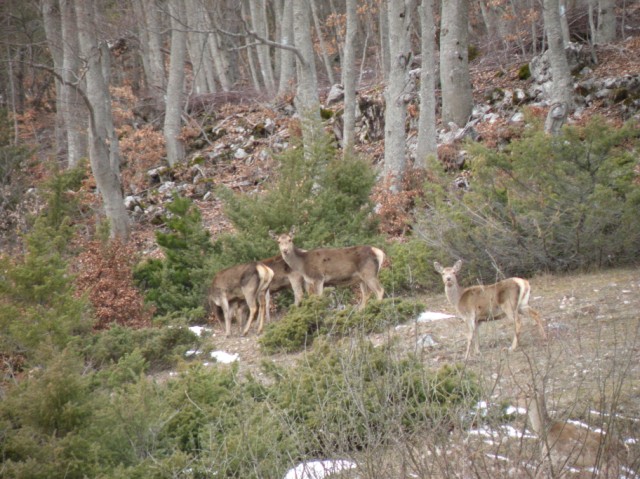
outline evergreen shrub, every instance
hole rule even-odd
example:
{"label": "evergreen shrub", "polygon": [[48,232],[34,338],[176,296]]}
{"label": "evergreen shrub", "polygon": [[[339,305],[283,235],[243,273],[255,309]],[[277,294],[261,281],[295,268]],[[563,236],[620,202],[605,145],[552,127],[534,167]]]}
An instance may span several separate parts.
{"label": "evergreen shrub", "polygon": [[218,190],[225,203],[225,213],[234,225],[235,233],[222,236],[215,244],[215,264],[220,268],[234,264],[265,258],[278,253],[277,245],[269,236],[269,230],[277,233],[288,231],[292,226],[296,226],[296,245],[305,248],[332,247],[378,242],[376,221],[370,196],[375,180],[375,172],[367,161],[353,155],[342,156],[337,150],[334,140],[325,131],[319,131],[312,143],[304,148],[298,141],[279,156],[280,165],[275,179],[268,185],[265,193],[261,195],[235,194],[229,190]]}
{"label": "evergreen shrub", "polygon": [[405,292],[412,292],[424,290],[431,290],[440,285],[440,279],[433,274],[433,263],[435,256],[432,248],[419,238],[409,237],[409,241],[401,243],[397,242],[389,243],[384,247],[388,260],[388,265],[381,269],[379,276],[387,294],[395,294]]}
{"label": "evergreen shrub", "polygon": [[417,223],[416,228],[419,235],[436,254],[447,262],[459,257],[468,260],[469,266],[485,275],[483,282],[498,278],[502,275],[530,275],[537,271],[561,271],[635,263],[640,255],[640,184],[634,170],[637,166],[639,129],[632,122],[617,128],[596,117],[585,125],[566,126],[558,136],[545,136],[540,124],[526,130],[523,137],[501,150],[488,149],[479,144],[469,145],[471,181],[471,189],[444,192],[443,188],[435,188],[431,206]]}
{"label": "evergreen shrub", "polygon": [[189,322],[195,322],[204,317],[205,313],[204,307],[206,288],[211,275],[209,264],[213,248],[208,231],[203,228],[199,208],[189,199],[176,194],[167,208],[167,214],[164,219],[166,231],[157,231],[156,239],[164,255],[164,259],[147,259],[138,264],[134,269],[134,278],[138,285],[145,293],[145,300],[156,306],[156,315],[163,318],[166,322],[175,322],[176,317],[185,319]]}

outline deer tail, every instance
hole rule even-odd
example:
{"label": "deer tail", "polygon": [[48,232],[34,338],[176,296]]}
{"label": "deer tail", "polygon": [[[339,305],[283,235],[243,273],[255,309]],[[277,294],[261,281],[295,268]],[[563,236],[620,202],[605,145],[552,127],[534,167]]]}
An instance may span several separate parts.
{"label": "deer tail", "polygon": [[378,262],[378,268],[377,272],[379,272],[385,260],[386,256],[384,252],[380,249],[375,247],[371,247],[372,250],[375,255]]}

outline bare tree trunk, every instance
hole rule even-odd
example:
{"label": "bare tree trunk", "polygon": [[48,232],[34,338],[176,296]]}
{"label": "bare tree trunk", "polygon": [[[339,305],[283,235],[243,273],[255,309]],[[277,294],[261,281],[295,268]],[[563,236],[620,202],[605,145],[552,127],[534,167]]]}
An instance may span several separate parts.
{"label": "bare tree trunk", "polygon": [[612,42],[616,40],[617,34],[616,16],[615,9],[616,4],[615,0],[598,0],[598,6],[597,39],[597,44],[604,44]]}
{"label": "bare tree trunk", "polygon": [[297,67],[297,76],[298,80],[297,87],[296,102],[297,108],[300,114],[311,119],[319,119],[319,100],[314,52],[311,38],[310,17],[308,0],[294,0],[293,10],[294,26],[294,34],[295,44],[301,55],[304,60],[296,57]]}
{"label": "bare tree trunk", "polygon": [[381,72],[384,79],[388,78],[391,66],[391,55],[389,49],[389,42],[388,40],[389,36],[388,9],[387,2],[391,0],[380,0],[379,11],[379,24],[380,46],[381,57],[382,61],[380,67]]}
{"label": "bare tree trunk", "polygon": [[344,154],[350,154],[354,144],[355,128],[355,116],[357,103],[356,98],[356,80],[355,65],[357,29],[357,0],[346,0],[346,37],[343,50],[344,54],[342,66],[342,78],[344,93],[343,136],[343,148]]}
{"label": "bare tree trunk", "polygon": [[468,0],[442,0],[440,40],[440,71],[442,94],[442,121],[445,126],[452,122],[461,127],[466,124],[472,112],[473,102],[468,60]]}
{"label": "bare tree trunk", "polygon": [[[260,44],[255,47],[257,54],[262,79],[268,94],[273,95],[276,90],[272,63],[270,53],[270,47],[265,44]],[[266,14],[266,2],[263,0],[249,0],[251,18],[253,29],[260,38],[269,39]]]}
{"label": "bare tree trunk", "polygon": [[570,33],[568,21],[566,11],[567,13],[566,0],[559,0],[560,18],[561,31],[562,33],[563,47],[569,45],[570,41]]}
{"label": "bare tree trunk", "polygon": [[[63,44],[61,32],[61,18],[59,6],[57,0],[41,0],[41,9],[45,34],[53,62],[53,67],[57,74],[63,76]],[[66,117],[66,108],[67,104],[64,100],[64,87],[61,81],[57,77],[55,78],[56,104],[55,129],[56,157],[60,159],[64,157],[67,151],[67,138],[65,132],[66,125],[65,121]]]}
{"label": "bare tree trunk", "polygon": [[[62,76],[65,81],[63,89],[64,100],[66,104],[65,112],[67,129],[68,163],[69,167],[73,167],[83,158],[87,158],[89,149],[88,136],[89,125],[87,108],[77,88],[87,88],[80,76],[80,50],[78,34],[76,27],[76,17],[72,0],[60,0],[62,23],[63,53],[63,71]],[[76,84],[76,88],[70,86]]]}
{"label": "bare tree trunk", "polygon": [[136,14],[138,18],[139,32],[142,50],[143,65],[145,69],[145,75],[146,83],[152,96],[157,99],[161,99],[164,94],[166,86],[166,82],[162,49],[162,23],[159,8],[155,0],[132,0]]}
{"label": "bare tree trunk", "polygon": [[436,108],[435,85],[435,48],[436,34],[433,7],[433,0],[423,0],[419,8],[422,34],[421,45],[422,62],[420,88],[420,115],[418,125],[418,138],[415,162],[416,168],[427,169],[427,157],[437,158]]}
{"label": "bare tree trunk", "polygon": [[171,50],[169,76],[167,88],[164,133],[168,162],[171,167],[184,159],[185,152],[183,143],[179,138],[181,130],[181,118],[184,99],[184,70],[186,50],[186,36],[184,20],[185,18],[183,0],[172,0],[169,5],[170,10],[172,31],[171,36]]}
{"label": "bare tree trunk", "polygon": [[208,47],[208,37],[213,29],[209,23],[209,20],[201,0],[184,0],[185,6],[186,19],[188,22],[188,51],[193,70],[194,78],[194,89],[196,94],[211,93],[215,92],[215,77],[214,68]]}
{"label": "bare tree trunk", "polygon": [[[295,62],[294,53],[286,49],[279,49],[280,53],[280,71],[279,78],[278,95],[284,95],[291,89],[292,83],[295,79]],[[293,15],[292,0],[284,0],[281,23],[281,32],[280,43],[287,45],[294,45],[293,20]]]}
{"label": "bare tree trunk", "polygon": [[335,84],[335,79],[332,68],[331,62],[327,53],[327,49],[324,40],[322,32],[320,23],[318,18],[316,5],[314,0],[309,0],[311,8],[314,26],[317,34],[322,58],[329,81],[331,85]]}
{"label": "bare tree trunk", "polygon": [[544,0],[544,22],[547,40],[548,40],[548,53],[552,78],[553,82],[551,96],[552,103],[564,103],[570,113],[574,108],[572,80],[562,39],[560,20],[559,0]]}
{"label": "bare tree trunk", "polygon": [[[208,38],[208,44],[210,55],[213,60],[216,73],[222,90],[226,92],[231,90],[233,83],[231,73],[231,67],[228,53],[224,49],[220,47],[220,36],[216,33],[212,33]],[[209,12],[208,16],[209,24],[215,29],[217,26],[217,19],[214,13]]]}
{"label": "bare tree trunk", "polygon": [[118,142],[117,136],[113,135],[113,124],[109,90],[103,74],[101,49],[99,47],[96,35],[97,30],[94,19],[93,5],[81,0],[76,0],[74,4],[76,13],[79,42],[82,56],[86,62],[86,81],[87,87],[86,98],[90,112],[91,142],[90,156],[92,169],[98,189],[103,199],[106,216],[110,224],[111,236],[124,240],[128,239],[129,229],[129,223],[124,203],[119,171]]}
{"label": "bare tree trunk", "polygon": [[392,180],[391,189],[395,192],[400,191],[402,176],[406,167],[406,160],[405,153],[406,141],[405,122],[406,118],[405,89],[408,82],[408,78],[411,56],[409,33],[412,14],[415,5],[413,0],[396,0],[388,2],[389,51],[391,60],[391,66],[385,92],[385,145],[384,172]]}

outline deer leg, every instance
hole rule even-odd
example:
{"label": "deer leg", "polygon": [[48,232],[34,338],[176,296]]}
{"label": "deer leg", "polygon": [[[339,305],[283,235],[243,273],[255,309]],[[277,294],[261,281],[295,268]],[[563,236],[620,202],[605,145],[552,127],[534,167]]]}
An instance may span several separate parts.
{"label": "deer leg", "polygon": [[464,319],[467,324],[467,346],[465,356],[466,360],[469,356],[472,344],[473,342],[475,354],[479,354],[479,344],[477,334],[477,324],[474,316]]}
{"label": "deer leg", "polygon": [[547,334],[545,328],[544,323],[539,313],[534,309],[530,307],[526,307],[526,313],[537,323],[540,333],[543,339],[547,340]]}
{"label": "deer leg", "polygon": [[259,300],[258,315],[259,320],[258,333],[261,333],[263,328],[264,324],[265,317],[267,313],[268,303],[268,298],[269,292],[267,291],[259,296]]}
{"label": "deer leg", "polygon": [[369,294],[369,289],[367,285],[363,282],[360,283],[361,295],[361,300],[358,309],[362,311],[365,307],[368,300]]}
{"label": "deer leg", "polygon": [[372,276],[367,279],[366,278],[366,283],[370,291],[372,291],[375,293],[378,300],[382,300],[384,295],[384,289],[377,278],[374,276]]}
{"label": "deer leg", "polygon": [[249,308],[249,315],[246,326],[242,334],[244,337],[248,332],[253,320],[256,315],[258,308],[258,303],[257,305],[258,300],[255,294],[253,294],[248,290],[243,291],[245,298],[247,304]]}
{"label": "deer leg", "polygon": [[228,337],[231,335],[231,313],[228,300],[224,295],[221,301],[221,306],[225,323],[225,336]]}
{"label": "deer leg", "polygon": [[512,316],[513,322],[514,322],[515,330],[513,341],[511,346],[510,351],[514,351],[517,349],[519,336],[521,331],[522,326],[522,322],[519,314],[517,309],[513,309],[508,316]]}

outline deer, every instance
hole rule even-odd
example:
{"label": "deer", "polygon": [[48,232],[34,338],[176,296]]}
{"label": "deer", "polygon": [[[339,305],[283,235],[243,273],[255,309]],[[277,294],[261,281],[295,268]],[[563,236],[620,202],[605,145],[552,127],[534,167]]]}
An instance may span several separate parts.
{"label": "deer", "polygon": [[301,273],[292,270],[281,255],[277,255],[259,261],[274,271],[274,275],[269,287],[270,293],[275,293],[287,288],[292,288],[294,295],[294,305],[299,305],[302,299],[304,291],[304,279]]}
{"label": "deer", "polygon": [[465,359],[469,357],[472,344],[473,342],[475,355],[480,353],[477,335],[477,329],[480,322],[507,317],[514,322],[515,330],[513,341],[510,350],[515,351],[518,346],[518,341],[522,326],[521,319],[518,313],[523,313],[534,319],[538,326],[541,336],[546,340],[547,336],[543,322],[538,312],[528,305],[531,290],[529,282],[524,278],[512,277],[490,285],[479,285],[463,288],[458,284],[457,276],[462,266],[462,260],[458,260],[453,267],[442,267],[439,262],[434,262],[435,270],[441,274],[445,289],[445,293],[448,300],[465,322],[467,326],[467,343]]}
{"label": "deer", "polygon": [[374,292],[378,300],[383,299],[384,289],[378,279],[378,274],[385,259],[385,254],[381,249],[370,246],[357,246],[338,248],[322,248],[306,251],[295,246],[293,242],[295,232],[295,228],[291,228],[290,232],[277,235],[270,231],[270,236],[277,242],[284,261],[295,271],[302,275],[309,293],[318,295],[322,295],[325,284],[338,285],[345,285],[359,283],[362,295],[359,305],[361,311],[366,305],[370,292]]}
{"label": "deer", "polygon": [[571,423],[550,418],[547,412],[544,390],[528,388],[518,396],[517,404],[526,410],[531,427],[542,445],[543,460],[549,460],[552,471],[552,477],[556,477],[565,468],[581,468],[598,469],[600,473],[597,477],[618,477],[625,465],[628,452],[623,443],[617,438],[600,430],[592,430]]}
{"label": "deer", "polygon": [[231,333],[231,320],[236,310],[241,310],[243,300],[249,308],[248,321],[241,335],[246,336],[256,315],[259,317],[258,334],[262,331],[266,312],[268,305],[267,295],[269,286],[274,276],[274,270],[259,262],[252,262],[233,266],[220,271],[216,274],[211,283],[208,295],[209,304],[215,306],[214,313],[219,317],[219,311],[215,308],[221,308],[225,324],[225,334],[228,338]]}

